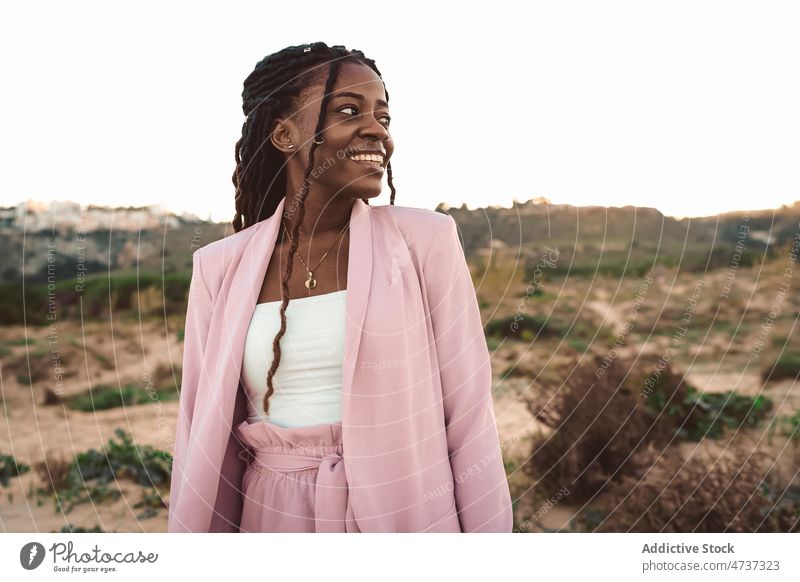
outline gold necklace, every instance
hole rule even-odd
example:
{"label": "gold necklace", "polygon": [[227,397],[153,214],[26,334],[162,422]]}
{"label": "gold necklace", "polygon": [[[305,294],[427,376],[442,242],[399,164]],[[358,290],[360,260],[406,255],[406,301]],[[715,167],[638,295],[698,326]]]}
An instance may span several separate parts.
{"label": "gold necklace", "polygon": [[[295,252],[301,262],[306,270],[308,275],[308,277],[304,284],[309,290],[315,287],[318,282],[313,274],[325,258],[330,250],[342,235],[349,225],[349,220],[348,222],[333,242],[328,248],[313,270],[310,270],[305,263],[297,250]],[[284,221],[284,226],[286,234],[289,238],[291,244],[292,241],[291,236],[285,222]]]}

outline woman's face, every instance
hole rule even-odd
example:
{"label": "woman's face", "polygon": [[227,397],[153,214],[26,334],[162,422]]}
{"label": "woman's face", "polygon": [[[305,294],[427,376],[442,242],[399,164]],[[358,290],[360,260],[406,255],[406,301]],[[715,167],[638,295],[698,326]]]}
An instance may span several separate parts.
{"label": "woman's face", "polygon": [[[322,135],[325,142],[316,146],[313,171],[309,178],[313,189],[330,197],[337,196],[351,198],[373,198],[380,194],[387,164],[395,148],[389,132],[389,111],[382,80],[368,66],[350,62],[342,62],[328,104]],[[290,183],[300,185],[308,162],[308,155],[318,118],[324,90],[324,79],[308,89],[300,109],[287,125],[295,147],[291,149],[280,148],[289,155],[288,164]]]}

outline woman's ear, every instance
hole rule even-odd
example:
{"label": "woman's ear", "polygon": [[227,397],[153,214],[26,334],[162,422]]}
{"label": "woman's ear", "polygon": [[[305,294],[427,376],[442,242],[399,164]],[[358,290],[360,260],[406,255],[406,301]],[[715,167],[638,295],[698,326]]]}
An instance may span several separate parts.
{"label": "woman's ear", "polygon": [[278,119],[275,124],[274,128],[270,135],[270,141],[275,148],[284,153],[290,154],[296,152],[298,149],[298,145],[293,141],[291,128],[288,121],[283,119]]}

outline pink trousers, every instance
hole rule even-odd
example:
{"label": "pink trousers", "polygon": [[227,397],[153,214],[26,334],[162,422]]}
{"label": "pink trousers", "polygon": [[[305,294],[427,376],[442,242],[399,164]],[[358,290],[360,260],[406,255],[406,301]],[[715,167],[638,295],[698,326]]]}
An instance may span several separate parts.
{"label": "pink trousers", "polygon": [[293,428],[286,428],[264,421],[252,423],[245,421],[236,427],[236,435],[247,448],[241,457],[249,463],[242,478],[243,504],[240,532],[302,532],[306,533],[325,532],[359,533],[348,497],[348,487],[342,455],[341,422]]}

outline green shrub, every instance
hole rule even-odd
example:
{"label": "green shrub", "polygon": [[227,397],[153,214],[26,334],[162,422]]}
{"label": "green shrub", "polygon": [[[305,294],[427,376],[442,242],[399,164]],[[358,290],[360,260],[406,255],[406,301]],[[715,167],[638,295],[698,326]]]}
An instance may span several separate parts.
{"label": "green shrub", "polygon": [[153,517],[157,515],[159,510],[167,507],[161,495],[157,489],[153,488],[145,492],[141,500],[134,505],[135,508],[145,508],[142,512],[136,516],[139,519],[145,519]]}
{"label": "green shrub", "polygon": [[55,494],[55,513],[68,513],[73,510],[75,506],[86,503],[97,504],[107,501],[113,501],[119,499],[121,492],[115,489],[111,488],[106,484],[92,484],[86,483],[80,486],[76,485],[67,489],[57,491]]}
{"label": "green shrub", "polygon": [[93,449],[77,455],[72,470],[73,481],[96,479],[103,483],[116,479],[128,479],[144,486],[168,482],[170,478],[172,457],[168,452],[154,449],[148,445],[140,447],[134,444],[130,435],[119,428],[114,431],[120,441],[109,440],[103,451]]}
{"label": "green shrub", "polygon": [[[67,399],[68,408],[85,412],[92,412],[98,410],[105,410],[118,407],[143,404],[154,400],[150,393],[143,387],[135,385],[128,385],[118,388],[107,385],[101,384],[84,393],[74,395]],[[160,401],[176,400],[179,394],[175,391],[168,389],[156,389],[155,393]]]}
{"label": "green shrub", "polygon": [[88,529],[79,527],[69,523],[61,528],[60,532],[51,531],[51,533],[115,533],[113,532],[106,532],[98,524],[94,528]]}
{"label": "green shrub", "polygon": [[784,352],[780,357],[762,371],[762,380],[766,382],[784,379],[793,379],[800,375],[800,353],[788,352]]}
{"label": "green shrub", "polygon": [[589,345],[584,341],[580,339],[574,338],[567,339],[567,344],[574,349],[580,353],[584,353],[589,350]]}
{"label": "green shrub", "polygon": [[509,378],[522,377],[526,377],[527,373],[524,367],[512,363],[510,366],[509,366],[501,373],[500,378],[501,380],[505,380]]}
{"label": "green shrub", "polygon": [[527,288],[520,293],[517,297],[523,298],[527,296],[531,297],[535,297],[544,295],[544,291],[539,287],[535,287],[531,292]]}
{"label": "green shrub", "polygon": [[776,348],[783,347],[787,346],[791,338],[787,336],[773,336],[770,341],[772,346]]}
{"label": "green shrub", "polygon": [[27,472],[31,469],[28,465],[18,462],[13,456],[0,454],[0,485],[7,488],[10,478],[21,475]]}
{"label": "green shrub", "polygon": [[148,445],[138,446],[133,443],[131,436],[119,427],[115,432],[119,442],[111,438],[101,452],[93,449],[77,455],[71,464],[65,478],[60,480],[56,490],[52,493],[56,511],[70,512],[76,505],[88,502],[97,503],[107,500],[116,500],[121,495],[119,491],[108,486],[111,481],[125,479],[133,481],[140,485],[148,486],[169,483],[172,466],[172,457],[169,452],[155,449]]}
{"label": "green shrub", "polygon": [[[124,310],[137,311],[136,294],[153,287],[164,300],[164,308],[167,313],[185,313],[191,272],[175,273],[104,274],[92,275],[83,279],[61,279],[52,290],[46,283],[21,286],[17,283],[0,283],[0,320],[7,324],[47,325],[48,304],[53,300],[53,292],[62,319],[73,319],[84,321],[94,319],[107,319],[109,313]],[[10,341],[10,345],[25,345]],[[75,291],[79,284],[81,291]],[[33,343],[33,339],[26,342]]]}
{"label": "green shrub", "polygon": [[646,401],[646,408],[653,417],[666,415],[673,418],[677,436],[696,442],[704,438],[720,438],[726,429],[752,428],[759,425],[773,407],[772,400],[762,396],[753,397],[741,395],[732,391],[721,393],[708,393],[697,390],[694,386],[688,385],[685,393],[682,398],[674,398],[667,403],[669,394],[657,385],[653,392]]}
{"label": "green shrub", "polygon": [[487,343],[487,347],[490,352],[493,352],[497,350],[501,344],[502,339],[493,336],[486,338]]}
{"label": "green shrub", "polygon": [[562,337],[564,332],[551,322],[547,322],[547,318],[539,316],[523,315],[519,316],[513,316],[492,320],[485,326],[485,335],[502,338],[505,337],[519,339],[530,342],[536,337]]}
{"label": "green shrub", "polygon": [[775,419],[775,423],[779,426],[781,436],[800,440],[800,410],[789,416],[782,416]]}

